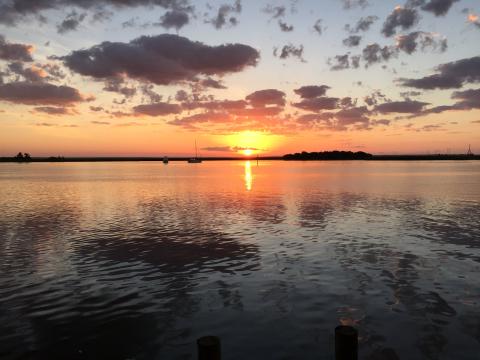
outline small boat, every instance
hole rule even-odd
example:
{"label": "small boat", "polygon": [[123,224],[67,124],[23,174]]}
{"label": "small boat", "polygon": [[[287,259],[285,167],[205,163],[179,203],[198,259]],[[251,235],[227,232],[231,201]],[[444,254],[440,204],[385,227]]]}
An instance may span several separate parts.
{"label": "small boat", "polygon": [[167,156],[164,156],[163,160],[162,160],[164,164],[168,164],[169,162],[169,160]]}
{"label": "small boat", "polygon": [[198,157],[197,147],[196,140],[195,141],[195,157],[188,159],[188,163],[201,163],[202,161],[202,159]]}

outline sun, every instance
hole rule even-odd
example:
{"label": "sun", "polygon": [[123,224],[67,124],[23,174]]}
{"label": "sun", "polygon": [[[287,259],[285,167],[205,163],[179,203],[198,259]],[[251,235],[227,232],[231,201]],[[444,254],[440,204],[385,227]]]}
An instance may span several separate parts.
{"label": "sun", "polygon": [[223,141],[230,145],[231,149],[236,149],[238,154],[245,156],[251,156],[257,154],[261,155],[270,152],[275,146],[275,145],[279,140],[278,136],[272,135],[264,132],[251,130],[252,131],[243,131],[223,137]]}

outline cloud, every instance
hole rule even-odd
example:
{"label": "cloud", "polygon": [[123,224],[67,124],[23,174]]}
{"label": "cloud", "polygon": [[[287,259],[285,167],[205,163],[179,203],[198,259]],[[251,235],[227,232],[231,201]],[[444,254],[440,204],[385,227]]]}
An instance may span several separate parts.
{"label": "cloud", "polygon": [[221,75],[234,72],[238,72],[249,66],[255,66],[259,58],[259,52],[250,46],[239,44],[228,44],[216,46],[211,46],[198,42],[194,42],[186,38],[171,34],[163,34],[155,36],[142,36],[127,43],[115,42],[104,42],[91,48],[74,51],[68,55],[60,58],[69,69],[80,74],[98,79],[105,79],[124,76],[161,85],[190,81],[194,81],[197,75]]}
{"label": "cloud", "polygon": [[182,109],[180,105],[176,104],[160,102],[160,103],[147,104],[139,105],[133,107],[133,112],[138,115],[157,116],[163,116],[173,114],[178,114],[182,112]]}
{"label": "cloud", "polygon": [[309,99],[325,95],[327,91],[331,88],[330,87],[326,85],[311,85],[307,86],[303,86],[297,89],[294,89],[295,94],[299,95],[302,99]]}
{"label": "cloud", "polygon": [[446,14],[454,3],[460,0],[428,0],[430,1],[424,0],[410,0],[406,2],[408,6],[421,6],[422,10],[430,12],[437,16],[442,16]]}
{"label": "cloud", "polygon": [[8,25],[14,25],[25,17],[34,15],[38,17],[42,16],[41,12],[48,10],[55,9],[60,10],[73,7],[86,10],[93,10],[97,13],[105,11],[104,7],[112,7],[117,9],[138,7],[145,6],[158,6],[167,9],[182,9],[191,8],[187,0],[81,0],[41,0],[35,1],[13,0],[3,1],[0,5],[0,23]]}
{"label": "cloud", "polygon": [[205,88],[223,89],[227,89],[227,87],[223,85],[221,81],[220,80],[216,80],[212,78],[208,78],[200,80],[200,85]]}
{"label": "cloud", "polygon": [[57,32],[61,34],[63,34],[67,32],[76,30],[82,21],[83,21],[87,14],[83,13],[79,14],[74,10],[66,16],[66,17],[57,27]]}
{"label": "cloud", "polygon": [[278,23],[281,30],[281,31],[286,32],[290,32],[294,30],[294,26],[293,25],[289,25],[286,23],[279,20]]}
{"label": "cloud", "polygon": [[480,56],[468,58],[439,65],[436,69],[437,73],[435,74],[418,79],[408,79],[402,78],[398,80],[402,86],[413,87],[413,88],[429,90],[436,89],[443,89],[460,88],[466,83],[475,83],[480,82]]}
{"label": "cloud", "polygon": [[407,53],[407,54],[411,54],[417,50],[419,45],[422,51],[430,47],[433,51],[438,49],[441,52],[445,52],[447,48],[447,38],[441,38],[438,34],[420,31],[412,32],[406,35],[400,35],[396,37],[397,48]]}
{"label": "cloud", "polygon": [[105,83],[103,90],[106,91],[112,92],[116,92],[123,95],[127,98],[129,98],[133,97],[136,93],[136,88],[132,87],[123,86],[124,82],[122,78],[118,77],[114,77],[106,80]]}
{"label": "cloud", "polygon": [[393,113],[416,113],[421,112],[428,103],[411,100],[405,100],[403,101],[396,101],[388,102],[381,104],[375,106],[374,111],[378,112],[382,114]]}
{"label": "cloud", "polygon": [[351,68],[355,69],[359,67],[360,57],[361,56],[356,55],[352,56],[351,57],[349,53],[342,55],[336,55],[333,59],[331,58],[328,59],[328,64],[331,65],[330,69],[334,71],[343,70]]}
{"label": "cloud", "polygon": [[99,125],[110,125],[110,122],[102,121],[97,121],[93,120],[95,121],[91,121],[92,124]]}
{"label": "cloud", "polygon": [[270,4],[268,4],[262,11],[272,16],[273,20],[274,19],[280,18],[285,16],[286,10],[285,6],[274,6]]}
{"label": "cloud", "polygon": [[368,0],[341,0],[341,1],[343,4],[344,9],[350,9],[358,7],[363,8],[364,8],[369,5]]}
{"label": "cloud", "polygon": [[242,147],[236,146],[232,147],[228,146],[213,146],[209,147],[205,147],[200,150],[212,152],[227,152],[234,153],[245,150],[251,150],[256,151],[261,150],[261,149],[250,147]]}
{"label": "cloud", "polygon": [[349,36],[343,40],[343,44],[348,47],[355,47],[359,45],[362,38],[361,36],[357,35],[351,35]]}
{"label": "cloud", "polygon": [[370,15],[372,16],[369,16],[360,18],[357,22],[353,27],[348,24],[345,26],[345,30],[346,30],[352,33],[357,33],[361,31],[365,32],[369,30],[372,24],[379,19],[377,16]]}
{"label": "cloud", "polygon": [[314,31],[316,32],[320,35],[322,35],[324,28],[323,30],[322,24],[323,20],[321,19],[317,19],[313,26]]}
{"label": "cloud", "polygon": [[8,65],[8,70],[12,73],[22,76],[25,80],[33,82],[44,81],[47,76],[47,74],[43,69],[33,65],[25,68],[24,63],[20,62],[14,62],[9,64]]}
{"label": "cloud", "polygon": [[167,11],[160,19],[160,21],[159,25],[167,29],[174,28],[178,31],[181,28],[189,23],[189,16],[187,12],[186,11],[172,10],[171,11]]}
{"label": "cloud", "polygon": [[396,55],[397,49],[394,47],[385,46],[383,47],[376,43],[367,45],[362,52],[362,59],[366,62],[365,66],[367,67],[376,63],[379,63],[383,61],[388,61],[392,57]]}
{"label": "cloud", "polygon": [[475,13],[469,13],[467,17],[467,22],[474,24],[476,27],[480,29],[480,23],[479,16],[474,14]]}
{"label": "cloud", "polygon": [[80,102],[92,100],[80,94],[78,90],[68,86],[59,86],[42,82],[14,82],[10,83],[0,84],[0,100],[19,104],[36,105],[46,105],[65,106]]}
{"label": "cloud", "polygon": [[34,49],[32,45],[28,45],[16,43],[10,43],[5,40],[4,36],[0,35],[0,59],[4,60],[13,61],[24,61],[29,62],[33,61],[31,54]]}
{"label": "cloud", "polygon": [[97,112],[104,111],[104,108],[100,106],[91,106],[89,107],[91,111]]}
{"label": "cloud", "polygon": [[285,93],[281,91],[274,89],[268,89],[256,91],[248,95],[245,99],[254,107],[263,107],[272,105],[283,106],[285,105]]}
{"label": "cloud", "polygon": [[456,91],[451,95],[452,99],[459,99],[460,101],[455,104],[456,107],[467,110],[474,109],[480,109],[480,89],[471,89],[463,91]]}
{"label": "cloud", "polygon": [[401,27],[404,31],[412,27],[418,22],[419,18],[418,14],[416,10],[411,8],[405,8],[398,5],[389,16],[388,16],[383,25],[382,32],[386,37],[390,37],[396,33],[396,27]]}
{"label": "cloud", "polygon": [[55,116],[62,115],[71,115],[76,113],[76,112],[69,108],[64,107],[42,106],[44,107],[36,107],[33,109],[37,112],[45,113],[51,115],[57,115]]}
{"label": "cloud", "polygon": [[233,26],[237,25],[238,21],[236,17],[230,14],[236,13],[240,13],[242,9],[241,2],[240,0],[235,0],[235,2],[233,5],[229,5],[225,4],[220,6],[218,10],[217,15],[209,21],[216,29],[220,29],[227,24]]}
{"label": "cloud", "polygon": [[300,109],[313,112],[317,112],[325,110],[332,110],[337,108],[339,103],[340,98],[330,97],[318,97],[314,98],[306,98],[301,101],[296,103],[292,103],[292,106],[296,107]]}
{"label": "cloud", "polygon": [[280,52],[280,54],[278,54],[278,49],[274,47],[274,53],[273,51],[274,56],[278,56],[279,58],[284,59],[291,57],[296,57],[302,61],[303,62],[305,62],[303,55],[304,48],[303,45],[298,46],[298,47],[292,44],[288,44],[288,45],[283,46]]}

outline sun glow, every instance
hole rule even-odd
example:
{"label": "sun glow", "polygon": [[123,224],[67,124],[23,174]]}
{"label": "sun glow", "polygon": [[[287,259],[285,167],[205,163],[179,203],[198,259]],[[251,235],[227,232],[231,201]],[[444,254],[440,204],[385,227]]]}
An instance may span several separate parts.
{"label": "sun glow", "polygon": [[236,149],[238,153],[239,153],[245,156],[250,156],[256,154],[264,154],[273,150],[279,139],[279,136],[269,134],[264,132],[256,131],[243,131],[238,133],[226,136],[226,141],[232,149]]}

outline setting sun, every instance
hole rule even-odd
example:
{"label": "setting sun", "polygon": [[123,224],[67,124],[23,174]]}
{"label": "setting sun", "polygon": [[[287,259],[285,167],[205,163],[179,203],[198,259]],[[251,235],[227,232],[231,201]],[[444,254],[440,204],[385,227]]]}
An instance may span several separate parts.
{"label": "setting sun", "polygon": [[252,149],[246,149],[242,150],[243,155],[247,156],[251,156],[252,155],[254,150]]}

